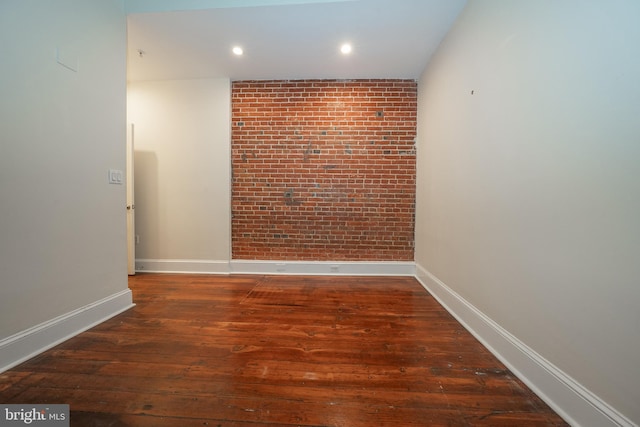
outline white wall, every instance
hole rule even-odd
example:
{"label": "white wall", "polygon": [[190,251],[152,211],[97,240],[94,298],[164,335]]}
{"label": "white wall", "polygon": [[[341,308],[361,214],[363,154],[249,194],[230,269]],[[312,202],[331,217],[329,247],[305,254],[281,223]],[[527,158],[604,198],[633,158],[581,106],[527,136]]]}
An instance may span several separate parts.
{"label": "white wall", "polygon": [[228,272],[230,252],[230,82],[227,78],[171,81],[130,82],[128,89],[128,121],[134,124],[135,164],[136,232],[141,239],[136,249],[137,269],[144,271],[183,271]]}
{"label": "white wall", "polygon": [[[125,169],[126,43],[126,20],[121,1],[40,1],[2,0],[0,7],[0,340],[11,336],[102,299],[127,290],[125,223],[125,189],[123,185],[108,185],[108,169]],[[56,48],[60,48],[63,57],[77,72],[56,63]]]}
{"label": "white wall", "polygon": [[471,0],[419,81],[418,176],[416,224],[416,260],[419,269],[460,297],[601,400],[635,423],[640,423],[640,308],[640,54],[640,2],[633,0],[541,0],[529,1]]}

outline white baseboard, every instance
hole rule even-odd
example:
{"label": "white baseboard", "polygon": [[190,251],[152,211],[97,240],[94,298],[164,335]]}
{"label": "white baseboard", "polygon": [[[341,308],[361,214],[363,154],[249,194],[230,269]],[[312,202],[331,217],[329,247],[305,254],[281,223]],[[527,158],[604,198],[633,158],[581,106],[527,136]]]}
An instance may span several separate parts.
{"label": "white baseboard", "polygon": [[135,272],[141,272],[164,273],[180,273],[203,274],[229,274],[229,262],[225,260],[224,261],[212,260],[166,259],[136,259],[135,264]]}
{"label": "white baseboard", "polygon": [[623,427],[637,427],[637,425],[610,406],[511,334],[455,292],[420,265],[416,265],[416,277],[427,290],[471,333],[531,389],[564,419],[573,426]]}
{"label": "white baseboard", "polygon": [[391,275],[402,276],[415,276],[415,262],[407,262],[357,261],[352,262],[336,261],[324,261],[320,262],[308,261],[271,261],[249,260],[230,260],[230,273],[241,274],[276,274],[299,275],[378,275],[387,276]]}
{"label": "white baseboard", "polygon": [[0,341],[0,372],[3,372],[31,358],[104,321],[133,307],[131,290],[127,289],[95,302],[6,338]]}
{"label": "white baseboard", "polygon": [[283,261],[261,260],[233,260],[229,261],[203,260],[157,259],[137,259],[135,263],[135,272],[209,274],[278,274],[301,275],[392,275],[415,276],[415,262],[357,261],[352,262],[338,261]]}

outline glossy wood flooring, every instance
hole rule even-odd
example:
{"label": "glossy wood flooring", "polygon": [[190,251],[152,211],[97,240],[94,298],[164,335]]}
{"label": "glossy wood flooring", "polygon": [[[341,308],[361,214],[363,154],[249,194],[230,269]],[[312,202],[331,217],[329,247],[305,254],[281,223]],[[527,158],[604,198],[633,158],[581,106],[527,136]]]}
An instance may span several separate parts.
{"label": "glossy wood flooring", "polygon": [[72,426],[104,426],[179,427],[202,426],[248,427],[275,426],[334,426],[357,427],[388,426],[555,426],[567,425],[456,322],[412,277],[217,276],[141,274],[130,279],[136,307],[7,372],[0,375],[0,403],[70,403]]}

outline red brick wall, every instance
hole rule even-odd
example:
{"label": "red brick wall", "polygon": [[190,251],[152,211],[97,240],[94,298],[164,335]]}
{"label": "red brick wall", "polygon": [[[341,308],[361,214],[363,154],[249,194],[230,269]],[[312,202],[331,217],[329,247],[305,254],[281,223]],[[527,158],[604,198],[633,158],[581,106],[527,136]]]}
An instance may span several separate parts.
{"label": "red brick wall", "polygon": [[232,84],[232,259],[291,260],[361,260],[412,261],[414,257],[414,222],[416,159],[415,155],[417,84],[412,80],[301,80],[297,81],[237,81]]}

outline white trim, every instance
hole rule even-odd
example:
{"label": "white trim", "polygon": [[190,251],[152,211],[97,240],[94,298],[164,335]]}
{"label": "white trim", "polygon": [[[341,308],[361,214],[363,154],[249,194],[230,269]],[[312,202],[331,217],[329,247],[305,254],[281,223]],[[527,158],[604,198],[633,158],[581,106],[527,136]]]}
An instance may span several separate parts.
{"label": "white trim", "polygon": [[387,275],[415,276],[415,262],[360,261],[319,261],[257,260],[233,260],[229,261],[168,259],[136,259],[136,272],[206,274],[278,274],[301,275]]}
{"label": "white trim", "polygon": [[230,260],[230,272],[234,274],[275,274],[298,275],[351,275],[358,276],[362,275],[403,276],[415,276],[415,262],[407,262],[357,261],[354,262],[336,261],[324,261],[320,262],[308,261],[290,261],[252,260]]}
{"label": "white trim", "polygon": [[79,334],[121,313],[134,306],[132,302],[132,292],[127,289],[30,328],[7,338],[0,340],[0,372],[3,372]]}
{"label": "white trim", "polygon": [[420,265],[416,265],[416,277],[430,294],[490,351],[499,359],[532,390],[572,426],[593,426],[606,427],[611,426],[638,427],[634,423],[609,405],[503,328],[475,307]]}
{"label": "white trim", "polygon": [[179,259],[136,259],[135,266],[135,272],[165,273],[213,274],[229,274],[229,262],[225,260],[224,261],[216,260],[201,260]]}

